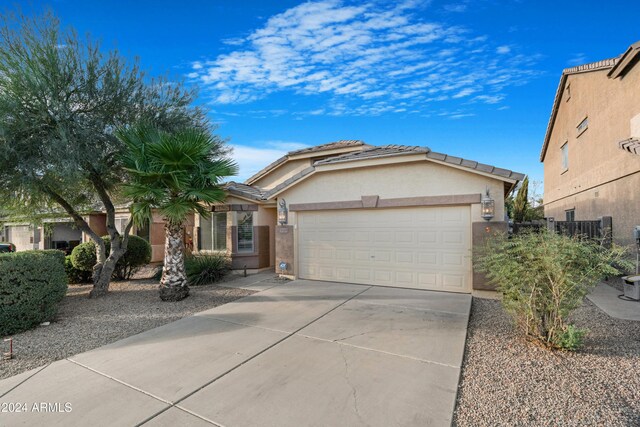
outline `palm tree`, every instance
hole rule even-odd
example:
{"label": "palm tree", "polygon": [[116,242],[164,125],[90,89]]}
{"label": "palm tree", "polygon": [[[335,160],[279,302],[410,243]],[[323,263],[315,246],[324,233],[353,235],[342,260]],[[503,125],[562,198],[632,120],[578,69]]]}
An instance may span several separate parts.
{"label": "palm tree", "polygon": [[122,156],[124,166],[129,175],[129,179],[123,190],[124,195],[133,201],[130,209],[135,226],[145,226],[151,218],[152,210],[156,209],[164,218],[166,236],[164,262],[160,284],[160,298],[165,301],[179,301],[188,296],[189,292],[184,265],[184,226],[189,215],[196,212],[206,218],[210,213],[206,205],[225,200],[225,194],[220,185],[221,178],[237,174],[237,166],[233,161],[225,157],[224,143],[208,131],[201,128],[190,128],[173,133],[167,133],[145,125],[140,125],[119,130],[116,135],[127,147]]}

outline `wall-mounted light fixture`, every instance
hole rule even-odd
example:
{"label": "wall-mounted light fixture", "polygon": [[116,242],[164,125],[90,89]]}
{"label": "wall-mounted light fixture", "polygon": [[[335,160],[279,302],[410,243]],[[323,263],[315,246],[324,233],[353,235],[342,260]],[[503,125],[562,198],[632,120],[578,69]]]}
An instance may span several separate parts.
{"label": "wall-mounted light fixture", "polygon": [[495,215],[495,202],[490,196],[489,188],[487,187],[484,195],[481,200],[481,215],[484,220],[490,221]]}
{"label": "wall-mounted light fixture", "polygon": [[288,212],[285,199],[279,199],[278,204],[278,210],[277,215],[278,223],[281,225],[286,225],[288,221]]}

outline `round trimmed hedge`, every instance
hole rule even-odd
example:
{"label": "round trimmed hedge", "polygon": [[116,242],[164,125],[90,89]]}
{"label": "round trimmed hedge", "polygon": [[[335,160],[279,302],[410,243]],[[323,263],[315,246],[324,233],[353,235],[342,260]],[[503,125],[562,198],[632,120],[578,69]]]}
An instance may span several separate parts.
{"label": "round trimmed hedge", "polygon": [[68,281],[64,265],[65,257],[64,253],[58,250],[37,250],[0,254],[0,336],[5,336],[29,329],[45,321],[51,320],[57,312],[58,304],[64,297],[67,291]]}
{"label": "round trimmed hedge", "polygon": [[83,284],[92,282],[92,272],[90,271],[80,270],[74,267],[71,259],[71,255],[67,255],[65,258],[65,270],[69,280],[69,284]]}
{"label": "round trimmed hedge", "polygon": [[[118,279],[130,279],[133,274],[142,266],[148,264],[151,260],[151,246],[147,241],[140,237],[130,234],[126,252],[118,261],[113,275]],[[87,242],[79,245],[74,248],[71,254],[71,262],[76,269],[86,271],[92,271],[93,267],[96,263],[96,245],[92,242]],[[110,238],[104,235],[105,248],[108,254],[110,250]]]}

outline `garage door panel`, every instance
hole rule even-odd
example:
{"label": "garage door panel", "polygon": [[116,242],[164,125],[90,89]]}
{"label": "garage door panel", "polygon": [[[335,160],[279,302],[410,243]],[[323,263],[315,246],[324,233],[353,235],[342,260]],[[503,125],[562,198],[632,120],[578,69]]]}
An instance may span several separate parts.
{"label": "garage door panel", "polygon": [[396,253],[396,262],[400,264],[413,264],[414,260],[414,253],[412,252],[398,251]]}
{"label": "garage door panel", "polygon": [[353,252],[355,261],[363,261],[369,263],[371,262],[371,254],[369,250],[361,250],[355,249]]}
{"label": "garage door panel", "polygon": [[431,245],[437,243],[438,238],[438,234],[435,230],[433,231],[424,231],[418,232],[418,244],[421,245]]}
{"label": "garage door panel", "polygon": [[442,253],[442,265],[449,267],[465,267],[465,256],[462,254],[458,254]]}
{"label": "garage door panel", "polygon": [[419,264],[426,266],[437,267],[438,263],[438,253],[436,252],[419,252],[418,254],[418,258]]}
{"label": "garage door panel", "polygon": [[418,279],[417,286],[431,289],[435,289],[438,285],[438,275],[434,273],[418,273],[417,275]]}
{"label": "garage door panel", "polygon": [[393,272],[392,272],[388,270],[374,270],[374,283],[380,285],[389,285],[393,284]]}
{"label": "garage door panel", "polygon": [[390,263],[394,260],[392,260],[394,254],[390,251],[374,250],[373,253],[373,257],[372,261],[377,264],[384,263]]}
{"label": "garage door panel", "polygon": [[471,278],[470,245],[470,207],[458,207],[381,209],[322,212],[303,212],[298,214],[299,220],[298,244],[299,250],[300,277],[309,279],[334,280],[347,282],[466,292],[470,291]]}
{"label": "garage door panel", "polygon": [[353,277],[356,283],[363,281],[367,282],[371,280],[372,280],[372,274],[371,270],[367,269],[354,268],[353,273]]}

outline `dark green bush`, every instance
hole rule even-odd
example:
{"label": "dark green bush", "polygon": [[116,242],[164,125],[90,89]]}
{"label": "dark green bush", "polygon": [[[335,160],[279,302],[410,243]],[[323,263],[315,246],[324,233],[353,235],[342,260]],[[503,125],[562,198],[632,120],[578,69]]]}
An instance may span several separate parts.
{"label": "dark green bush", "polygon": [[58,304],[64,297],[66,293],[68,281],[64,266],[64,253],[58,250],[28,251],[0,254],[0,337],[26,330],[45,321],[51,320],[57,312]]}
{"label": "dark green bush", "polygon": [[67,275],[70,284],[77,284],[92,283],[92,272],[78,269],[73,266],[71,259],[71,255],[65,256],[65,271]]}
{"label": "dark green bush", "polygon": [[207,255],[188,255],[185,259],[185,269],[187,276],[189,285],[196,286],[211,284],[220,280],[231,270],[231,260],[226,254],[209,254]]}
{"label": "dark green bush", "polygon": [[[135,235],[130,235],[126,252],[120,259],[116,265],[114,273],[114,277],[121,280],[130,279],[135,272],[141,267],[149,263],[151,259],[151,246],[147,241]],[[91,271],[96,262],[96,245],[92,242],[87,242],[79,245],[74,248],[71,255],[71,260],[75,268],[85,271]],[[105,248],[108,254],[110,250],[110,238],[104,235]]]}
{"label": "dark green bush", "polygon": [[625,270],[631,270],[633,266],[626,258],[625,249],[614,246],[609,249],[597,243],[575,237],[563,236],[543,229],[539,232],[528,232],[514,235],[510,240],[506,235],[500,235],[487,239],[487,244],[475,254],[474,263],[476,270],[484,273],[502,295],[503,306],[524,334],[548,347],[572,350],[579,348],[587,331],[578,328],[570,323],[570,314],[580,306],[589,291],[606,276],[614,276]]}

